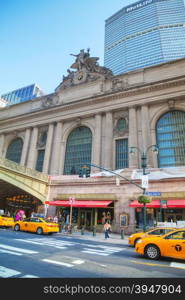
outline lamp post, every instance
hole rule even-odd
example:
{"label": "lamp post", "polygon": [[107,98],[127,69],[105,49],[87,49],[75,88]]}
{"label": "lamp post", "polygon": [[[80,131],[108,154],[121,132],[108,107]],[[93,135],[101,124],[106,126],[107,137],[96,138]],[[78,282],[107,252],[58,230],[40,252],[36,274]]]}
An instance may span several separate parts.
{"label": "lamp post", "polygon": [[70,226],[70,231],[72,227],[72,206],[75,201],[75,198],[71,197],[69,198],[70,208],[70,222],[69,220]]}
{"label": "lamp post", "polygon": [[[141,152],[140,148],[136,147],[130,147],[129,153],[131,154],[135,154],[137,150],[140,153],[141,157],[141,167],[143,171],[143,178],[150,173],[148,173],[146,172],[147,164],[147,155],[149,150],[157,154],[158,152],[158,147],[155,145],[150,145],[146,150],[142,150]],[[143,230],[145,233],[146,229],[146,203],[144,200],[143,205]],[[143,195],[147,194],[146,193],[147,184],[145,185],[142,184],[143,190]]]}

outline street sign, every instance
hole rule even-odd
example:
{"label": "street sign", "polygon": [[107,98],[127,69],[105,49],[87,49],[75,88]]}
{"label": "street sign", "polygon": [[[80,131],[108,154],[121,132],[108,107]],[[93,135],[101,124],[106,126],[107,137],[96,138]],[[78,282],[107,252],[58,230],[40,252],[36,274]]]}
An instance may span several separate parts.
{"label": "street sign", "polygon": [[148,175],[142,175],[142,188],[148,188]]}
{"label": "street sign", "polygon": [[149,196],[161,196],[161,192],[146,192],[145,194]]}

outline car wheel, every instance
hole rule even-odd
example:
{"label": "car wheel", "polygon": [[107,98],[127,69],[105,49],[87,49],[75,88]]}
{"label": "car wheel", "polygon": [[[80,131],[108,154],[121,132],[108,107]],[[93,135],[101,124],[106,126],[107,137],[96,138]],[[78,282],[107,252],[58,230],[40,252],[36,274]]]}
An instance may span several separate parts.
{"label": "car wheel", "polygon": [[38,227],[36,233],[40,235],[43,234],[43,229],[40,227]]}
{"label": "car wheel", "polygon": [[151,244],[151,245],[146,246],[145,251],[145,256],[150,259],[159,259],[160,255],[160,251],[158,247],[155,245]]}
{"label": "car wheel", "polygon": [[136,238],[134,242],[134,246],[135,248],[136,244],[141,238]]}
{"label": "car wheel", "polygon": [[15,232],[16,231],[19,231],[20,229],[19,223],[18,225],[17,223],[14,227]]}

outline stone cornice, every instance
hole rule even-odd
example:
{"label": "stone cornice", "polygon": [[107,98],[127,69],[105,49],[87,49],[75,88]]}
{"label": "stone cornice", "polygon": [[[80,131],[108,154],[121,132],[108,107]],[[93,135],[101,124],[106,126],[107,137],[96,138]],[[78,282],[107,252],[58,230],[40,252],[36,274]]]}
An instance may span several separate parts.
{"label": "stone cornice", "polygon": [[[64,112],[70,111],[81,108],[83,102],[83,107],[88,107],[88,113],[85,112],[87,117],[89,115],[93,115],[96,113],[93,109],[96,109],[97,113],[105,112],[104,102],[106,102],[107,106],[106,110],[109,110],[110,101],[113,101],[129,97],[145,94],[145,98],[147,98],[147,94],[152,92],[156,92],[162,90],[179,86],[185,86],[185,76],[181,76],[174,79],[168,79],[143,85],[131,86],[123,91],[102,93],[102,94],[69,103],[58,105],[51,107],[47,108],[43,108],[25,113],[20,115],[12,116],[12,117],[0,120],[0,124],[6,123],[10,123],[11,120],[16,122],[20,120],[21,121],[25,120],[28,124],[28,117],[32,118],[34,116],[35,120],[34,122],[37,122],[37,120],[41,120],[40,124],[48,123],[53,122],[52,117],[56,112]],[[129,100],[125,103],[121,103],[128,107],[135,105],[131,100],[129,105]],[[98,104],[99,108],[93,108],[93,107]],[[104,104],[102,108],[100,107],[101,103]],[[48,119],[48,114],[51,118],[51,120]],[[69,116],[70,120],[74,116]],[[89,108],[90,105],[92,108],[92,111]],[[34,126],[34,123],[33,124],[28,126]],[[141,105],[144,104],[142,100]],[[167,96],[166,99],[170,99]],[[140,101],[140,99],[134,101]],[[139,104],[137,102],[137,107]],[[185,97],[185,91],[184,94]]]}

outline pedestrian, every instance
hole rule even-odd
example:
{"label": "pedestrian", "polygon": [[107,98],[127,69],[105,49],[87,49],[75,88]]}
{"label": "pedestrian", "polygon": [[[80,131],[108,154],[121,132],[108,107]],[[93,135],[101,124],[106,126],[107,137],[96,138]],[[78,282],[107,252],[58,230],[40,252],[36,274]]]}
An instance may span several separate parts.
{"label": "pedestrian", "polygon": [[58,223],[58,219],[57,214],[53,219],[54,224],[55,223]]}
{"label": "pedestrian", "polygon": [[111,226],[108,222],[107,220],[104,225],[104,227],[105,239],[109,238],[109,234],[111,229]]}

